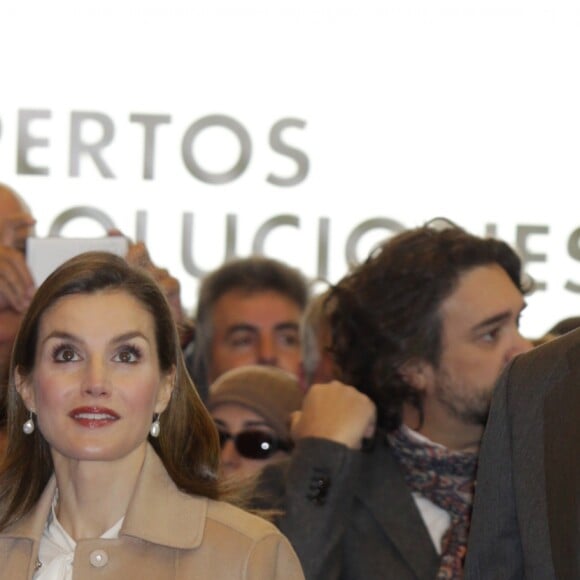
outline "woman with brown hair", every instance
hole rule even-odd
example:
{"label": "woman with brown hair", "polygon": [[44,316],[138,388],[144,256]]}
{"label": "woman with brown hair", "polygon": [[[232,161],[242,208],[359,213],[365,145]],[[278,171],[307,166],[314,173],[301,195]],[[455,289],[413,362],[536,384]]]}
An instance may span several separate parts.
{"label": "woman with brown hair", "polygon": [[109,253],[88,253],[71,259],[54,272],[39,288],[22,323],[14,345],[8,395],[8,447],[0,475],[0,569],[3,577],[42,580],[83,579],[99,569],[102,578],[303,579],[298,559],[285,539],[270,523],[219,500],[220,494],[216,479],[219,451],[218,434],[184,367],[177,332],[168,303],[152,278]]}

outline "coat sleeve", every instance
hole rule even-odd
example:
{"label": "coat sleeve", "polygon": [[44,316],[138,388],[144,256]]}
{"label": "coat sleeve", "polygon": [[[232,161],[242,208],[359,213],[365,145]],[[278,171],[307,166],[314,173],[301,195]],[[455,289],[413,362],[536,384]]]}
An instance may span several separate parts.
{"label": "coat sleeve", "polygon": [[343,546],[350,519],[355,486],[360,470],[360,452],[350,450],[345,446],[331,441],[314,438],[308,438],[300,441],[294,451],[285,477],[284,490],[283,514],[276,522],[281,531],[288,537],[299,557],[307,580],[335,580],[340,578],[343,562]]}
{"label": "coat sleeve", "polygon": [[488,422],[482,442],[480,454],[475,497],[466,563],[466,580],[520,580],[525,578],[522,548],[516,510],[514,486],[509,401],[510,368],[505,370],[495,390]]}

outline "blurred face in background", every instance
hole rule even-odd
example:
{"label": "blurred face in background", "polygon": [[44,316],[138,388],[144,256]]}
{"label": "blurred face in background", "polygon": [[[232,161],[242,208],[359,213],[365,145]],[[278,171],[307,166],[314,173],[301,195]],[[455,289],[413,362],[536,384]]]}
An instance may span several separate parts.
{"label": "blurred face in background", "polygon": [[247,407],[232,403],[225,403],[217,406],[211,412],[220,433],[221,448],[220,465],[220,476],[225,478],[250,476],[257,473],[267,465],[280,460],[287,456],[288,452],[278,448],[279,441],[276,433],[261,416]]}
{"label": "blurred face in background", "polygon": [[4,380],[7,374],[12,345],[24,311],[34,291],[32,280],[25,261],[26,238],[32,233],[34,221],[29,210],[21,199],[11,190],[0,184],[0,380]]}
{"label": "blurred face in background", "polygon": [[300,371],[301,356],[299,330],[301,308],[289,298],[275,291],[265,291],[246,293],[233,290],[225,293],[214,304],[212,314],[213,337],[210,352],[210,362],[208,370],[208,378],[211,383],[225,372],[234,368],[247,365],[267,365],[281,368],[297,376]]}

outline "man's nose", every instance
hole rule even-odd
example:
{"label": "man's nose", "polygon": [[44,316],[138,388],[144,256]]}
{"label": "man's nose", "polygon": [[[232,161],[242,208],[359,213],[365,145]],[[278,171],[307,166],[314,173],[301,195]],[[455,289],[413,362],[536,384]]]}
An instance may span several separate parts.
{"label": "man's nose", "polygon": [[516,356],[520,354],[528,351],[532,349],[533,345],[531,341],[522,336],[518,331],[514,338],[514,342],[512,348],[507,351],[506,358],[506,363],[512,360]]}
{"label": "man's nose", "polygon": [[259,344],[258,357],[258,364],[267,365],[276,365],[277,360],[277,356],[276,347],[272,338],[268,337],[261,337]]}

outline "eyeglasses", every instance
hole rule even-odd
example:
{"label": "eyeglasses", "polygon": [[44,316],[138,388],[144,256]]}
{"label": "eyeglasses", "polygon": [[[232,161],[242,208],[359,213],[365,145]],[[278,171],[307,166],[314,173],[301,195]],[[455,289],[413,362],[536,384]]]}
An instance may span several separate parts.
{"label": "eyeglasses", "polygon": [[232,440],[238,453],[243,457],[250,459],[264,460],[272,456],[278,450],[289,452],[293,446],[291,442],[282,440],[267,432],[259,430],[248,430],[240,432],[235,436],[218,428],[220,443],[220,447],[223,448],[228,440]]}

